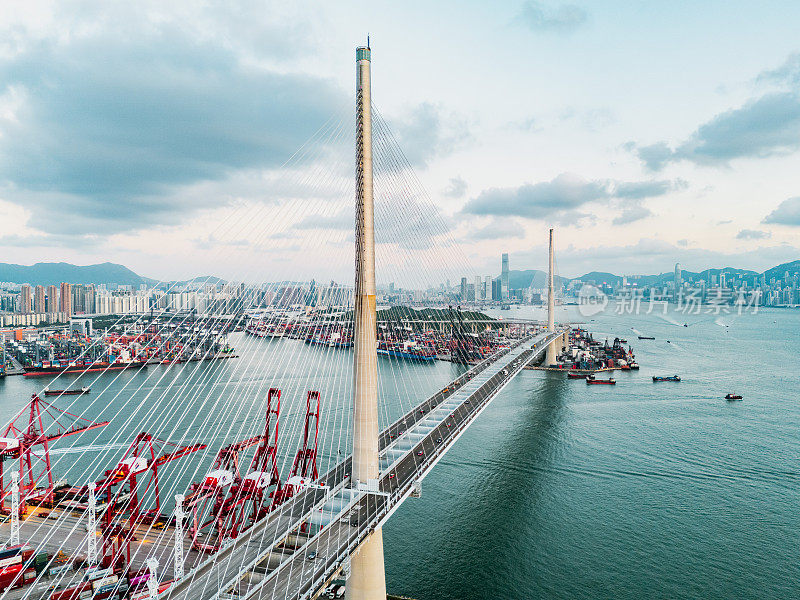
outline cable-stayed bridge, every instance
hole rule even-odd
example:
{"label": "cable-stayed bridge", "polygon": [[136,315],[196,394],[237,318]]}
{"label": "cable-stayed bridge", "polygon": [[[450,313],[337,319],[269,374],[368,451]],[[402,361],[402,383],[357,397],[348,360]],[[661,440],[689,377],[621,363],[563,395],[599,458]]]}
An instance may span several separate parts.
{"label": "cable-stayed bridge", "polygon": [[[541,357],[550,343],[563,337],[563,331],[527,336],[513,346],[472,368],[442,391],[426,399],[382,432],[380,438],[380,457],[381,475],[375,488],[352,486],[350,457],[322,476],[319,487],[309,488],[250,529],[247,534],[233,541],[212,558],[199,565],[168,591],[165,597],[170,599],[233,598],[312,598],[341,568],[346,570],[350,554],[412,494],[418,492],[421,481],[490,402],[527,364]],[[285,541],[306,525],[319,530],[302,544],[287,551]]]}
{"label": "cable-stayed bridge", "polygon": [[[355,284],[351,292],[332,294],[347,301],[344,305],[317,307],[311,317],[301,314],[304,341],[277,340],[292,329],[286,321],[261,322],[251,331],[269,339],[252,338],[245,344],[258,349],[231,369],[204,369],[183,362],[168,331],[184,331],[182,340],[200,340],[190,356],[218,351],[219,324],[201,326],[192,314],[165,310],[124,338],[151,357],[167,349],[166,369],[135,382],[147,363],[115,386],[119,374],[87,405],[74,400],[64,409],[35,396],[0,436],[0,457],[5,463],[0,479],[7,517],[0,530],[9,541],[0,558],[1,598],[143,598],[196,599],[313,598],[335,577],[346,577],[350,600],[386,598],[381,526],[408,497],[420,494],[423,479],[497,395],[526,365],[543,359],[550,361],[567,343],[567,330],[555,324],[554,258],[552,232],[550,239],[547,324],[519,321],[512,336],[505,321],[469,321],[471,332],[460,331],[465,323],[433,314],[425,324],[378,322],[376,269],[398,272],[396,262],[376,260],[376,237],[388,229],[399,256],[431,230],[424,220],[431,215],[415,203],[420,189],[385,128],[375,137],[376,171],[373,175],[373,108],[370,82],[371,50],[357,49],[355,221]],[[390,359],[404,356],[427,363],[443,353],[466,369],[432,393]],[[50,445],[68,436],[90,444],[87,433],[107,430],[96,457],[70,465],[72,453],[50,453]],[[455,256],[454,245],[442,244],[408,261],[414,270],[430,273]],[[400,204],[380,207],[373,200],[373,180],[389,180]],[[115,364],[91,359],[73,384],[90,371],[108,370]],[[60,463],[74,481],[66,491],[52,475]],[[230,304],[241,307],[265,290],[256,286]],[[227,331],[242,323],[243,311],[224,318]],[[300,438],[303,442],[294,456],[278,450]],[[275,370],[268,376],[259,374],[267,363]],[[394,213],[395,222],[387,228],[385,215]],[[305,387],[305,406],[296,405]],[[377,363],[380,351],[390,362]],[[449,339],[440,334],[450,324]]]}

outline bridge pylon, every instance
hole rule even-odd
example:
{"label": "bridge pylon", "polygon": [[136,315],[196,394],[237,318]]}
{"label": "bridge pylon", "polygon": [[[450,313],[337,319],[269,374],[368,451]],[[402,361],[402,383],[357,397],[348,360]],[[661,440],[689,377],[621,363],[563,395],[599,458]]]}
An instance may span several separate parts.
{"label": "bridge pylon", "polygon": [[[357,130],[356,141],[356,209],[355,240],[356,262],[354,306],[353,463],[351,484],[355,487],[377,490],[379,474],[377,384],[377,351],[374,219],[370,67],[371,63],[371,51],[369,45],[356,49],[357,72],[356,93]],[[346,597],[350,600],[384,600],[386,595],[384,557],[381,528],[377,529],[363,542],[351,557],[351,571],[347,581]]]}
{"label": "bridge pylon", "polygon": [[[548,323],[547,328],[549,334],[555,332],[555,300],[554,277],[554,229],[549,229],[549,259],[548,282]],[[545,360],[545,365],[550,366],[556,362],[559,341],[558,339],[550,343],[547,348]]]}

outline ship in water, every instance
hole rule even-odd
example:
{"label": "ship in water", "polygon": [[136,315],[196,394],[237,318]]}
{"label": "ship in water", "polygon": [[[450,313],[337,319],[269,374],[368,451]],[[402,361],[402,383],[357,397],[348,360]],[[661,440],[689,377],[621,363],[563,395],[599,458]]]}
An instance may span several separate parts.
{"label": "ship in water", "polygon": [[287,328],[285,324],[281,324],[257,322],[252,322],[245,327],[245,332],[257,337],[268,338],[280,338],[287,334]]}
{"label": "ship in water", "polygon": [[432,348],[421,346],[407,342],[403,343],[394,343],[381,341],[378,345],[377,354],[391,358],[396,358],[415,361],[430,362],[436,359],[436,351]]}
{"label": "ship in water", "polygon": [[304,339],[306,344],[338,348],[349,348],[353,346],[352,332],[349,330],[342,329],[332,330],[323,329],[319,331],[312,331],[310,335]]}
{"label": "ship in water", "polygon": [[119,371],[131,368],[137,369],[146,367],[146,361],[130,360],[128,361],[116,361],[112,362],[100,361],[87,361],[83,362],[79,361],[75,361],[65,364],[54,362],[44,362],[29,366],[25,366],[24,377],[40,377],[53,376],[61,374],[76,374],[96,372]]}
{"label": "ship in water", "polygon": [[44,390],[44,395],[47,396],[77,395],[83,395],[87,394],[91,391],[89,387],[85,387],[78,389],[69,389],[57,390],[46,387]]}

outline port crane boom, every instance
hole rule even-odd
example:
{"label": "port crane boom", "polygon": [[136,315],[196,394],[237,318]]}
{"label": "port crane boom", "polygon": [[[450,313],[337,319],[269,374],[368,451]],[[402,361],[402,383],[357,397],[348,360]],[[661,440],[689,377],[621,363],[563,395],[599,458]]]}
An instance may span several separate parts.
{"label": "port crane boom", "polygon": [[[33,393],[27,410],[20,411],[18,415],[6,428],[0,441],[0,509],[11,490],[6,488],[4,477],[4,463],[6,459],[19,459],[20,502],[19,511],[22,516],[25,512],[28,504],[51,506],[54,498],[54,484],[51,467],[49,444],[63,438],[105,426],[108,422],[95,422],[60,409]],[[27,425],[23,423],[27,412]]]}
{"label": "port crane boom", "polygon": [[[195,444],[164,452],[167,447],[176,447],[176,444],[156,438],[145,432],[138,435],[115,467],[106,471],[103,477],[95,483],[96,491],[99,497],[105,496],[106,506],[101,527],[103,542],[103,565],[107,567],[120,565],[120,563],[130,564],[130,543],[133,538],[133,530],[139,523],[148,522],[152,523],[162,519],[158,469],[165,464],[207,447],[205,444]],[[152,490],[155,508],[142,512],[144,497]],[[140,491],[140,482],[146,478],[144,488]]]}

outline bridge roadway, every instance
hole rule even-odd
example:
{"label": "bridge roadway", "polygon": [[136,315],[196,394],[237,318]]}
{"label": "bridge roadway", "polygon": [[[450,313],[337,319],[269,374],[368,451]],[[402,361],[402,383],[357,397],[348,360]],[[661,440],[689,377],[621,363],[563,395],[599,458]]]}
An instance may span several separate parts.
{"label": "bridge roadway", "polygon": [[290,599],[312,598],[341,570],[347,570],[350,554],[411,495],[419,490],[419,483],[489,403],[527,364],[541,355],[549,342],[563,333],[559,331],[549,335],[545,333],[527,337],[480,363],[407,413],[382,432],[379,442],[381,472],[379,479],[357,490],[350,487],[350,456],[319,479],[321,486],[305,489],[189,572],[160,597],[167,600]]}

